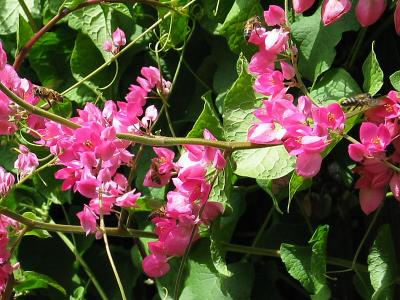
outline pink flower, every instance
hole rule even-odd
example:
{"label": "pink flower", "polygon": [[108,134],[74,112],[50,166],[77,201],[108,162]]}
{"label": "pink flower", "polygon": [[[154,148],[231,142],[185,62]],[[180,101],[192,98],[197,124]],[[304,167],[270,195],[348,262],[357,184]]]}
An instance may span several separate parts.
{"label": "pink flower", "polygon": [[101,183],[100,181],[95,178],[85,178],[87,179],[82,179],[76,182],[76,189],[84,196],[88,198],[94,198],[98,197],[98,189]]}
{"label": "pink flower", "polygon": [[33,153],[31,153],[27,147],[23,145],[20,145],[19,148],[20,154],[19,154],[17,159],[14,164],[14,167],[17,169],[20,176],[22,178],[29,174],[30,174],[36,169],[39,164],[39,162],[37,156]]}
{"label": "pink flower", "polygon": [[97,226],[96,219],[98,219],[97,215],[93,212],[91,208],[85,204],[84,207],[83,211],[77,213],[77,217],[79,218],[81,225],[85,231],[87,236],[90,233],[95,233],[97,230]]}
{"label": "pink flower", "polygon": [[310,8],[314,4],[315,0],[293,0],[293,8],[297,14],[298,14],[302,13]]}
{"label": "pink flower", "polygon": [[4,49],[3,50],[3,46],[1,42],[0,43],[0,70],[4,69],[4,68],[7,63],[7,55]]}
{"label": "pink flower", "polygon": [[118,206],[126,208],[134,207],[137,199],[140,197],[141,193],[135,193],[136,190],[134,189],[131,191],[126,193],[121,196],[116,198],[116,200],[115,204]]}
{"label": "pink flower", "polygon": [[398,1],[397,0],[394,16],[395,29],[397,34],[400,35],[400,2]]}
{"label": "pink flower", "polygon": [[355,11],[357,19],[363,27],[366,27],[371,25],[375,23],[381,16],[386,8],[386,0],[359,0],[356,6]]}
{"label": "pink flower", "polygon": [[324,0],[322,6],[322,21],[325,26],[326,26],[335,22],[338,20],[351,9],[351,1],[347,0]]}
{"label": "pink flower", "polygon": [[400,201],[400,174],[398,173],[394,173],[392,177],[389,184],[390,186],[390,188],[395,198],[399,201]]}
{"label": "pink flower", "polygon": [[0,196],[2,196],[6,195],[10,188],[11,188],[15,181],[14,175],[10,173],[5,170],[4,168],[0,167]]}
{"label": "pink flower", "polygon": [[274,5],[270,5],[267,11],[264,11],[264,17],[266,24],[270,26],[279,25],[285,23],[285,11],[279,6]]}
{"label": "pink flower", "polygon": [[361,189],[360,190],[360,205],[363,212],[368,215],[369,214],[377,209],[384,199],[386,193],[384,188],[380,189],[363,188]]}
{"label": "pink flower", "polygon": [[319,171],[321,167],[322,159],[321,155],[318,153],[306,153],[298,155],[296,162],[296,173],[301,176],[308,177],[312,177],[316,175]]}
{"label": "pink flower", "polygon": [[286,130],[282,128],[280,129],[276,128],[274,124],[275,123],[259,123],[254,125],[253,125],[248,132],[248,140],[253,143],[260,144],[281,144],[282,140],[286,133]]}
{"label": "pink flower", "polygon": [[319,107],[312,110],[312,116],[314,120],[315,124],[317,124],[323,127],[331,129],[337,131],[343,131],[345,124],[345,115],[339,104],[334,103],[324,107]]}
{"label": "pink flower", "polygon": [[170,268],[167,257],[165,255],[155,254],[151,254],[144,258],[142,265],[144,271],[148,276],[156,278],[164,276],[165,274],[169,272]]}
{"label": "pink flower", "polygon": [[157,157],[152,159],[152,164],[150,168],[145,177],[143,185],[151,187],[160,187],[166,185],[169,181],[172,176],[172,172],[176,169],[176,165],[173,161],[175,153],[167,148],[155,147],[153,149],[157,156]]}
{"label": "pink flower", "polygon": [[293,66],[289,63],[285,61],[281,60],[280,63],[283,76],[286,80],[292,80],[295,75],[295,71]]}
{"label": "pink flower", "polygon": [[285,89],[285,86],[283,82],[284,80],[283,74],[279,71],[275,70],[276,71],[270,71],[266,73],[265,73],[258,77],[253,87],[256,92],[269,96],[270,95],[278,93]]}
{"label": "pink flower", "polygon": [[379,127],[373,123],[363,122],[360,128],[360,137],[362,144],[366,147],[367,155],[373,155],[374,153],[383,152],[389,143],[390,145],[391,139],[390,133],[384,124],[380,124]]}
{"label": "pink flower", "polygon": [[124,31],[123,31],[119,28],[117,28],[112,35],[114,45],[117,46],[124,46],[126,43],[126,39]]}

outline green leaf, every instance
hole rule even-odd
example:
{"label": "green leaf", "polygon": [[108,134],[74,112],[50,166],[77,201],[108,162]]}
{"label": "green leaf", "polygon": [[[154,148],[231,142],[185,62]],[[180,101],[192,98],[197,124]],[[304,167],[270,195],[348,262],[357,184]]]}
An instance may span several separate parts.
{"label": "green leaf", "polygon": [[293,23],[291,27],[291,31],[295,44],[299,51],[299,58],[298,62],[300,74],[312,82],[314,82],[320,74],[329,69],[333,62],[336,55],[335,47],[339,42],[343,33],[352,30],[358,30],[359,26],[353,12],[351,12],[345,15],[338,21],[328,26],[323,26],[321,19],[321,7],[311,16],[299,16],[296,22]]}
{"label": "green leaf", "polygon": [[287,208],[287,212],[289,213],[290,205],[293,198],[296,192],[309,188],[312,184],[312,180],[311,178],[307,178],[297,175],[296,172],[293,172],[290,180],[289,187],[289,196]]}
{"label": "green leaf", "polygon": [[[5,35],[17,32],[19,20],[19,15],[26,16],[21,6],[20,5],[18,0],[8,0],[6,1],[2,1],[2,5],[0,11],[0,35]],[[27,6],[34,18],[40,18],[41,13],[40,10],[41,7],[40,0],[24,0]]]}
{"label": "green leaf", "polygon": [[54,280],[48,276],[43,274],[38,273],[31,271],[23,271],[20,278],[16,278],[18,282],[14,287],[17,292],[22,293],[30,291],[35,289],[52,287],[60,292],[64,295],[66,295],[66,292],[64,288]]}
{"label": "green leaf", "polygon": [[313,87],[310,93],[313,99],[324,105],[337,102],[340,99],[346,97],[346,98],[361,93],[361,90],[356,82],[347,71],[341,68],[334,68],[324,73],[321,78]]}
{"label": "green leaf", "polygon": [[20,15],[19,14],[18,28],[16,33],[17,37],[17,51],[19,52],[25,45],[28,41],[33,35],[33,32],[28,22]]}
{"label": "green leaf", "polygon": [[250,47],[246,40],[244,39],[243,34],[244,26],[247,20],[252,17],[256,15],[262,15],[263,10],[258,0],[236,0],[232,6],[222,25],[218,26],[215,33],[222,35],[227,39],[229,47],[234,53],[238,54],[243,51],[248,55],[252,54],[254,48]]}
{"label": "green leaf", "polygon": [[[253,114],[255,110],[261,106],[261,101],[257,101],[256,96],[252,87],[253,82],[253,78],[247,71],[247,61],[241,56],[238,61],[238,72],[239,76],[225,97],[223,119],[223,124],[227,140],[232,141],[247,141],[247,131],[256,120]],[[273,146],[264,148],[235,151],[232,156],[236,162],[237,166],[235,172],[237,175],[261,179],[268,179],[279,178],[291,172],[294,168],[294,158],[287,153],[283,146]]]}
{"label": "green leaf", "polygon": [[69,300],[83,300],[86,298],[84,297],[86,292],[84,287],[80,286],[81,287],[76,288],[74,291],[73,295],[70,295]]}
{"label": "green leaf", "polygon": [[374,51],[374,47],[375,43],[373,42],[371,47],[371,51],[364,63],[362,67],[363,74],[364,78],[363,88],[365,92],[369,92],[373,96],[380,90],[383,85],[383,80],[384,74],[380,67]]}
{"label": "green leaf", "polygon": [[72,115],[72,105],[71,101],[70,101],[64,97],[64,98],[63,102],[54,102],[51,109],[54,113],[65,118],[70,118]]}
{"label": "green leaf", "polygon": [[391,83],[393,87],[396,91],[400,91],[400,70],[392,74],[389,78]]}
{"label": "green leaf", "polygon": [[204,106],[203,110],[196,121],[192,129],[188,134],[187,137],[203,137],[203,133],[204,129],[208,129],[218,140],[225,140],[224,136],[224,132],[218,115],[213,106],[211,95],[212,95],[210,90],[201,97],[204,102]]}
{"label": "green leaf", "polygon": [[13,148],[18,148],[18,145],[14,142],[9,142],[5,143],[4,141],[1,142],[0,151],[0,166],[4,168],[9,171],[11,171],[14,167],[14,162],[16,161],[18,154]]}
{"label": "green leaf", "polygon": [[[29,231],[24,235],[29,236],[36,236],[40,238],[48,238],[52,236],[47,232],[49,231],[37,229],[34,229]],[[43,221],[38,217],[32,212],[26,212],[21,216],[37,221]]]}
{"label": "green leaf", "polygon": [[309,245],[307,247],[303,247],[287,244],[282,244],[280,250],[281,258],[291,276],[300,281],[304,288],[311,294],[311,298],[320,300],[325,299],[330,299],[331,294],[327,282],[325,274],[326,272],[326,255],[327,237],[329,229],[328,225],[319,226],[309,241]]}
{"label": "green leaf", "polygon": [[371,284],[375,292],[371,298],[375,300],[388,299],[393,299],[397,272],[396,254],[389,225],[386,224],[381,227],[368,256],[368,270],[370,274]]}
{"label": "green leaf", "polygon": [[92,5],[76,11],[69,15],[68,21],[68,25],[72,28],[79,31],[89,37],[98,49],[105,60],[109,60],[110,54],[103,50],[103,45],[106,40],[112,40],[112,34],[118,26],[125,32],[128,43],[130,37],[133,33],[134,28],[135,28],[133,20],[129,10],[124,4],[118,3],[113,4],[108,4]]}

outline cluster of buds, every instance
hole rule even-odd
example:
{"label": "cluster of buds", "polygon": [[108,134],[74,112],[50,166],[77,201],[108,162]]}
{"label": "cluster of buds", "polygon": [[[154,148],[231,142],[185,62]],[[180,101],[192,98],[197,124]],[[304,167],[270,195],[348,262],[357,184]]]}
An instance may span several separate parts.
{"label": "cluster of buds", "polygon": [[[271,5],[268,10],[263,13],[267,25],[280,25],[280,27],[267,31],[263,28],[254,29],[249,41],[259,46],[259,51],[253,56],[249,65],[249,71],[257,75],[254,87],[255,91],[269,97],[269,99],[263,101],[264,108],[256,110],[255,116],[260,120],[252,126],[248,133],[248,140],[253,143],[262,144],[283,144],[291,156],[297,156],[296,171],[299,175],[307,177],[315,176],[320,170],[322,159],[321,153],[325,150],[335,134],[339,134],[343,131],[345,119],[343,111],[338,104],[332,104],[326,107],[316,107],[307,96],[301,96],[297,101],[297,106],[293,103],[294,97],[287,92],[290,87],[297,86],[294,69],[290,62],[278,58],[279,56],[290,57],[286,51],[296,51],[295,47],[290,50],[288,44],[289,34],[284,25],[284,10],[277,6]],[[276,62],[280,63],[280,71],[275,68]]]}
{"label": "cluster of buds", "polygon": [[[194,145],[185,145],[186,152],[182,154],[178,161],[173,163],[174,153],[170,150],[163,148],[153,148],[157,155],[152,164],[157,163],[157,168],[151,167],[146,176],[144,184],[148,186],[159,187],[168,184],[173,174],[178,175],[171,179],[175,186],[175,190],[168,192],[166,205],[160,213],[151,220],[155,225],[155,231],[159,238],[157,242],[149,242],[150,255],[143,260],[143,269],[150,277],[159,277],[165,275],[170,269],[168,261],[173,256],[183,256],[190,242],[191,235],[194,229],[193,242],[199,238],[199,225],[207,225],[223,211],[223,206],[217,202],[207,201],[212,187],[208,179],[211,175],[210,170],[212,174],[225,168],[226,162],[220,150],[209,147]],[[204,130],[204,139],[216,140],[209,131]]]}
{"label": "cluster of buds", "polygon": [[[386,0],[359,0],[355,8],[356,17],[363,28],[371,25],[378,21],[386,9],[387,5]],[[326,26],[335,22],[351,10],[352,4],[351,0],[323,0],[322,7],[322,23]],[[298,14],[302,13],[312,7],[316,0],[293,0],[293,5],[294,11]],[[400,35],[400,1],[397,1],[394,15],[395,29],[398,35]]]}

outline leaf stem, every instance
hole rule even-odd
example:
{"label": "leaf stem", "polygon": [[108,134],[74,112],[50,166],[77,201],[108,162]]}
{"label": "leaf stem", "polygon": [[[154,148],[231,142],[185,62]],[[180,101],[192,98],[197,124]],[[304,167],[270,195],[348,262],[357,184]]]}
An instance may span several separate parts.
{"label": "leaf stem", "polygon": [[[174,138],[161,136],[145,136],[127,133],[117,133],[118,138],[145,145],[152,146],[173,146],[189,144],[194,145],[201,145],[223,149],[229,151],[234,151],[239,150],[272,147],[277,145],[253,144],[249,142],[232,142],[208,140],[200,138],[188,138],[178,137]],[[80,125],[62,117],[32,105],[22,99],[11,91],[0,82],[0,90],[6,94],[11,100],[29,112],[43,117],[73,129],[76,129],[82,127]]]}

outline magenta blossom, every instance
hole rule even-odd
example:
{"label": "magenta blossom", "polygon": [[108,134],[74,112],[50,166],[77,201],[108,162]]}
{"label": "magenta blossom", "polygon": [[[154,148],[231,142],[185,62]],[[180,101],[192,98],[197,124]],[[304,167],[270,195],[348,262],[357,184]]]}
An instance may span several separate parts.
{"label": "magenta blossom", "polygon": [[285,23],[285,11],[279,6],[273,5],[269,5],[269,7],[267,11],[264,11],[264,17],[265,21],[268,26],[281,25]]}
{"label": "magenta blossom", "polygon": [[375,23],[382,15],[386,8],[386,0],[359,0],[356,6],[355,11],[357,19],[362,26],[365,27],[369,26]]}
{"label": "magenta blossom", "polygon": [[113,32],[112,37],[114,45],[118,47],[119,46],[124,46],[126,43],[126,39],[124,31],[123,31],[119,28],[118,28]]}
{"label": "magenta blossom", "polygon": [[167,257],[165,255],[155,254],[151,254],[144,258],[142,265],[144,272],[149,276],[155,278],[161,277],[165,275],[165,274],[169,272],[170,268]]}
{"label": "magenta blossom", "polygon": [[36,169],[39,164],[38,158],[37,157],[34,153],[30,152],[28,148],[27,147],[23,145],[19,145],[19,150],[20,154],[19,154],[17,159],[14,164],[14,169],[15,167],[18,171],[19,177],[22,178],[30,174]]}
{"label": "magenta blossom", "polygon": [[0,167],[0,197],[6,195],[9,190],[13,185],[15,181],[14,175],[6,171],[4,168]]}

